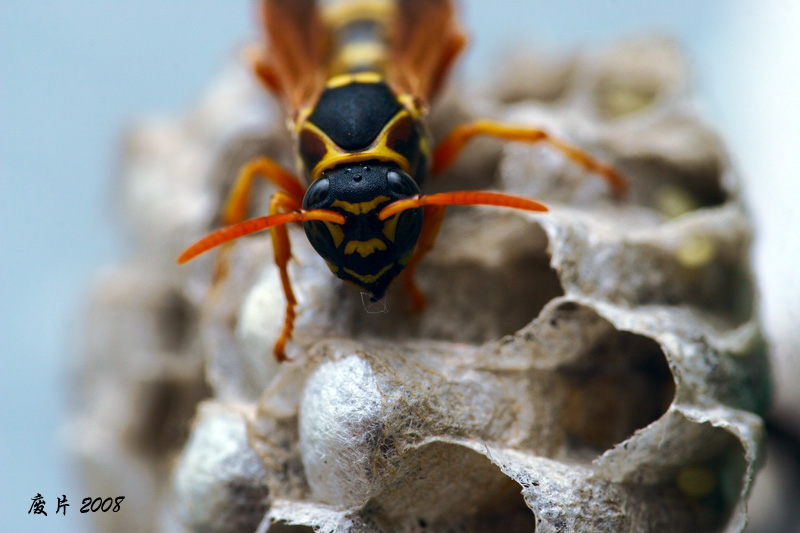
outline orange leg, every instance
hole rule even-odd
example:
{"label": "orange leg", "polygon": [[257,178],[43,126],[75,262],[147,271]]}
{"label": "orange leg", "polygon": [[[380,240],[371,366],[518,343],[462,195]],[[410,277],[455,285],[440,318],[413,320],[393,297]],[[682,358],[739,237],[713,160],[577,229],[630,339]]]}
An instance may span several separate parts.
{"label": "orange leg", "polygon": [[282,190],[272,194],[269,215],[239,222],[222,228],[206,236],[187,248],[178,259],[178,263],[184,263],[205,252],[219,246],[227,247],[237,238],[267,229],[271,230],[275,262],[279,269],[284,293],[287,303],[284,325],[274,347],[274,353],[278,361],[285,361],[285,343],[291,338],[294,322],[296,301],[288,275],[288,262],[291,257],[291,249],[286,224],[292,222],[302,222],[310,220],[320,220],[340,224],[345,222],[344,216],[336,212],[319,209],[306,211],[301,208],[301,202]]}
{"label": "orange leg", "polygon": [[223,212],[223,224],[229,225],[241,222],[245,218],[254,177],[258,176],[271,182],[287,193],[298,202],[302,202],[307,187],[298,178],[271,159],[265,156],[253,159],[244,165],[241,169],[224,205]]}
{"label": "orange leg", "polygon": [[432,173],[436,175],[447,170],[464,147],[475,135],[488,135],[502,139],[532,143],[544,142],[561,152],[570,159],[588,170],[599,174],[607,181],[617,196],[622,196],[626,193],[628,185],[624,177],[612,167],[599,161],[585,151],[554,138],[542,130],[523,126],[514,126],[489,120],[479,120],[474,122],[460,125],[453,130],[438,145],[433,152]]}
{"label": "orange leg", "polygon": [[415,274],[417,266],[422,259],[433,247],[445,214],[446,207],[437,205],[425,205],[424,211],[423,225],[412,257],[402,274],[402,282],[405,289],[411,296],[413,309],[415,313],[421,312],[424,308],[426,304],[426,298],[415,282]]}
{"label": "orange leg", "polygon": [[[288,263],[291,258],[291,248],[286,224],[270,227],[275,261],[280,273],[281,282],[286,300],[286,308],[284,324],[273,350],[276,359],[280,362],[286,361],[285,348],[286,342],[292,337],[295,317],[295,308],[297,302],[293,292],[288,274]],[[301,206],[299,202],[287,194],[279,191],[272,195],[270,203],[270,215],[276,215],[283,211],[292,211],[299,210]]]}
{"label": "orange leg", "polygon": [[[254,178],[257,176],[269,181],[287,193],[294,199],[301,203],[307,187],[298,178],[268,157],[264,156],[251,160],[242,167],[227,198],[222,211],[222,221],[225,226],[236,224],[244,220],[246,216]],[[215,284],[226,277],[232,245],[226,245],[217,256],[213,279]]]}

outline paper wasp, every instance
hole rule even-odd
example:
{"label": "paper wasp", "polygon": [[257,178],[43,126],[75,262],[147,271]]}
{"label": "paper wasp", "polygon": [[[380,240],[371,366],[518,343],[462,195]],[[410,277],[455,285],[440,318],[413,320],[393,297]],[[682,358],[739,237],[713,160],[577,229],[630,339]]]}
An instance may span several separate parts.
{"label": "paper wasp", "polygon": [[[547,211],[544,205],[534,200],[497,192],[473,191],[421,194],[419,188],[428,174],[437,175],[448,168],[468,141],[478,134],[510,140],[547,143],[580,165],[606,179],[615,193],[623,194],[627,184],[617,172],[581,150],[553,138],[541,130],[484,120],[460,125],[431,150],[425,120],[429,105],[466,42],[451,0],[349,0],[321,8],[314,0],[262,0],[261,9],[266,37],[264,45],[249,55],[256,77],[283,101],[297,146],[302,179],[265,156],[248,162],[241,170],[223,209],[223,226],[186,249],[178,260],[181,264],[210,249],[249,234],[270,228],[275,258],[287,304],[284,325],[273,351],[279,361],[285,360],[285,343],[292,337],[296,302],[286,267],[291,255],[286,223],[301,222],[311,243],[337,277],[355,284],[378,300],[383,297],[391,282],[400,275],[417,311],[422,309],[426,300],[414,281],[416,266],[434,244],[447,205],[493,205],[532,211]],[[250,189],[256,175],[271,182],[280,189],[271,196],[269,215],[245,220]]]}

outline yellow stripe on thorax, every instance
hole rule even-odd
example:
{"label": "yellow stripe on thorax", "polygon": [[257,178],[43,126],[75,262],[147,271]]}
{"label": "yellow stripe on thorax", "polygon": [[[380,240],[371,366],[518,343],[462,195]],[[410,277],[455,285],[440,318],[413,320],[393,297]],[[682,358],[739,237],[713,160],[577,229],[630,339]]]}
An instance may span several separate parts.
{"label": "yellow stripe on thorax", "polygon": [[360,72],[356,73],[347,73],[339,74],[330,78],[326,83],[326,88],[336,88],[355,83],[377,83],[385,79],[383,76],[377,72]]}
{"label": "yellow stripe on thorax", "polygon": [[406,173],[411,173],[410,162],[406,158],[387,146],[388,133],[398,121],[409,115],[408,110],[402,109],[391,119],[377,136],[373,145],[359,152],[349,152],[339,149],[321,129],[311,122],[306,121],[302,128],[308,128],[318,135],[323,141],[327,148],[327,152],[310,173],[312,180],[316,180],[324,171],[344,163],[355,163],[372,160],[387,162],[394,162]]}

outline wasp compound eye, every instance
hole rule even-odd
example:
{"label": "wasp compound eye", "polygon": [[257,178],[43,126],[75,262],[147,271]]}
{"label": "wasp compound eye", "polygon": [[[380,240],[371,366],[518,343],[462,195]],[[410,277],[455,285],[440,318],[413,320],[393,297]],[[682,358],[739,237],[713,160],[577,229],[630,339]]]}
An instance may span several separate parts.
{"label": "wasp compound eye", "polygon": [[321,177],[311,184],[304,197],[303,204],[303,209],[310,209],[323,207],[327,206],[330,188],[329,178],[325,177]]}
{"label": "wasp compound eye", "polygon": [[392,191],[397,194],[397,199],[409,197],[420,193],[418,186],[412,178],[406,174],[399,171],[392,170],[387,173],[387,181]]}

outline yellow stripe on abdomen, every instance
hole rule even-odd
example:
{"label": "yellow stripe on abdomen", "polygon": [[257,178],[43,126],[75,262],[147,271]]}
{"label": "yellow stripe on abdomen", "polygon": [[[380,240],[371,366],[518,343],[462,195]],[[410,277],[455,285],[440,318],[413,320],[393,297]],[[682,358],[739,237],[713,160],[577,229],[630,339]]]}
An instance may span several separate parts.
{"label": "yellow stripe on abdomen", "polygon": [[395,7],[393,2],[386,0],[351,0],[335,2],[326,8],[324,15],[331,34],[331,53],[329,57],[328,70],[329,77],[347,73],[370,71],[381,73],[385,73],[389,51],[387,26],[392,18]]}
{"label": "yellow stripe on abdomen", "polygon": [[385,44],[378,42],[354,42],[346,45],[339,49],[332,61],[329,72],[331,76],[357,72],[385,72],[387,64],[388,49]]}

